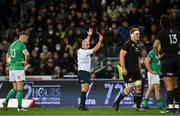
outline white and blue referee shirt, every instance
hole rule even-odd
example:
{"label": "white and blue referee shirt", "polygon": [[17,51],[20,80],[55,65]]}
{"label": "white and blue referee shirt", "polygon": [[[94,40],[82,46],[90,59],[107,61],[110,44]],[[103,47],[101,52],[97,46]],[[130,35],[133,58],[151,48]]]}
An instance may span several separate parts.
{"label": "white and blue referee shirt", "polygon": [[91,49],[84,49],[80,48],[77,53],[78,65],[78,70],[80,70],[90,72],[91,68],[91,54],[93,54],[93,50]]}

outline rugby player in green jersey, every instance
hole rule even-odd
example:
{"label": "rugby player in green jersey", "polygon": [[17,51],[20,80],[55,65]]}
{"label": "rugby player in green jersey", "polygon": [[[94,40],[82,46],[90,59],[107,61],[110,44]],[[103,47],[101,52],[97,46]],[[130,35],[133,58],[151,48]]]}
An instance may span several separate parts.
{"label": "rugby player in green jersey", "polygon": [[150,51],[145,59],[144,63],[146,67],[147,71],[148,70],[147,74],[148,78],[148,89],[147,89],[143,103],[143,106],[146,110],[148,107],[148,101],[150,96],[154,89],[155,91],[155,95],[157,102],[158,108],[163,108],[163,103],[161,99],[160,92],[160,60],[161,56],[159,52],[160,52],[160,44],[159,44],[156,42],[154,42],[153,47],[154,48]]}
{"label": "rugby player in green jersey", "polygon": [[3,102],[3,107],[6,111],[8,107],[8,102],[10,98],[12,98],[17,92],[18,107],[17,111],[28,111],[22,107],[23,89],[25,78],[25,73],[24,68],[27,64],[29,55],[28,49],[27,51],[25,43],[26,44],[28,40],[28,38],[29,36],[27,32],[23,31],[19,33],[19,39],[13,42],[9,47],[8,51],[6,55],[6,62],[8,63],[9,69],[9,81],[12,82],[13,87],[9,92],[7,96]]}

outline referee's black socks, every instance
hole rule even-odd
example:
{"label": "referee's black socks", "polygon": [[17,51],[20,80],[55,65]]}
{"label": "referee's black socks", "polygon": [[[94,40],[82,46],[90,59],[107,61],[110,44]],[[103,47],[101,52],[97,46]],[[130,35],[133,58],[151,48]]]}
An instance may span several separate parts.
{"label": "referee's black socks", "polygon": [[141,100],[142,102],[141,97],[141,93],[135,93],[134,100],[134,101],[136,104],[137,109],[139,109],[141,104]]}
{"label": "referee's black socks", "polygon": [[86,96],[87,92],[81,92],[81,103],[80,104],[82,108],[86,108],[85,107]]}

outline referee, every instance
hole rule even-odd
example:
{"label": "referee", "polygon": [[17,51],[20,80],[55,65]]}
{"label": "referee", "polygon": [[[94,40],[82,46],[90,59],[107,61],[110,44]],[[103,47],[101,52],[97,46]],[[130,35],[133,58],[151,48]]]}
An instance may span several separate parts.
{"label": "referee", "polygon": [[90,38],[93,32],[93,31],[90,27],[87,33],[88,34],[86,39],[82,40],[81,48],[79,49],[77,53],[78,65],[78,78],[81,85],[81,100],[79,108],[79,110],[84,111],[89,111],[89,110],[86,106],[85,108],[86,95],[89,89],[90,77],[91,61],[91,54],[95,53],[101,46],[101,43],[103,39],[102,35],[99,32],[99,40],[97,44],[96,44],[94,48],[90,49]]}

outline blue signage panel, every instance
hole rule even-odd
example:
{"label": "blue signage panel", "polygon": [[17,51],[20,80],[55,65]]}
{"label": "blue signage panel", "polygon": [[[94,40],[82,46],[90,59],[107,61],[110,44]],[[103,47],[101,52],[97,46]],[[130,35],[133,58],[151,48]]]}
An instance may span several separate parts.
{"label": "blue signage panel", "polygon": [[[80,93],[80,86],[78,82],[78,80],[74,79],[72,80],[62,80],[42,81],[29,81],[25,82],[24,90],[25,90],[24,94],[24,98],[27,99],[34,99],[35,101],[36,106],[78,106],[80,103],[80,97],[79,99]],[[114,102],[123,90],[124,86],[124,85],[123,81],[102,80],[93,80],[90,85],[90,89],[88,93],[87,92],[87,97],[86,104],[90,106],[112,106]],[[5,97],[12,86],[10,82],[6,81],[0,81],[0,98],[5,98]],[[134,103],[134,92],[132,92],[126,97],[124,99],[120,104],[122,105],[120,106],[132,106]],[[156,102],[152,95],[149,101],[149,105],[151,106],[155,106]],[[166,97],[165,91],[163,86],[161,86],[161,94],[164,101],[165,101]]]}

